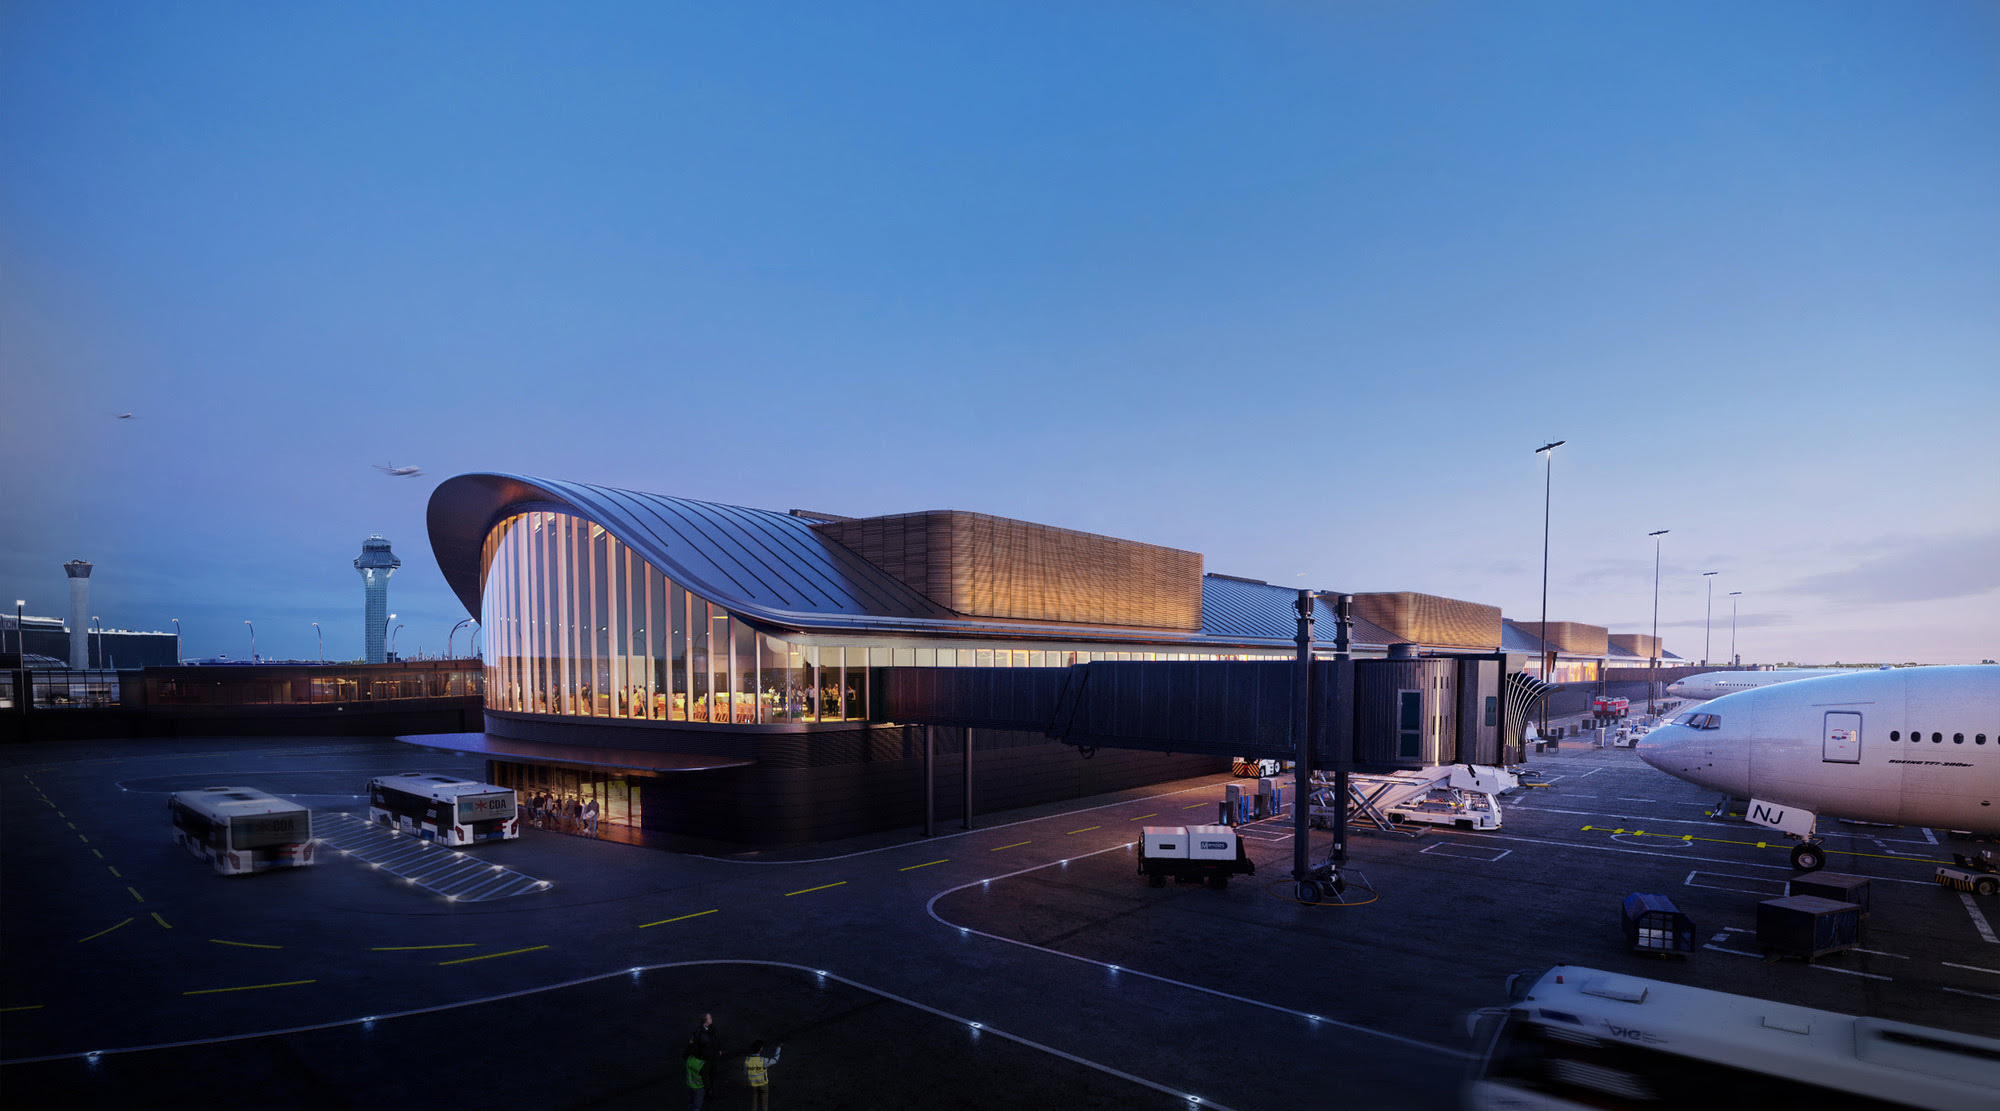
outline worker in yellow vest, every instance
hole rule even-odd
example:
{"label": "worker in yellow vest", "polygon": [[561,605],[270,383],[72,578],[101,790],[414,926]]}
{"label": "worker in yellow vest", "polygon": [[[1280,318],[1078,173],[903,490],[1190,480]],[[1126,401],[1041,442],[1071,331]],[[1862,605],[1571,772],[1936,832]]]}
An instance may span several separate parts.
{"label": "worker in yellow vest", "polygon": [[763,1052],[765,1044],[754,1040],[745,1059],[746,1076],[752,1095],[752,1111],[769,1111],[769,1069],[777,1063],[783,1046],[778,1046],[766,1057]]}

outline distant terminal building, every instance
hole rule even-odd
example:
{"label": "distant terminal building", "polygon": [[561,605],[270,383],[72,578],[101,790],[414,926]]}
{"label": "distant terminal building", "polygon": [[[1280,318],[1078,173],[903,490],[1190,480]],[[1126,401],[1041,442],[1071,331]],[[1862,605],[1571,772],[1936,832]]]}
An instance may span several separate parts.
{"label": "distant terminal building", "polygon": [[[453,743],[488,757],[493,780],[525,791],[597,797],[612,826],[770,843],[828,838],[915,822],[923,795],[922,728],[870,720],[872,668],[1053,668],[1100,660],[1291,659],[1296,588],[1205,572],[1201,554],[967,511],[929,511],[858,519],[803,511],[782,512],[507,474],[468,474],[441,483],[428,505],[429,536],[445,580],[484,628],[485,732]],[[981,809],[1001,809],[1217,771],[1213,758],[1105,749],[1091,758],[1039,734],[940,727],[942,753],[970,746]],[[1407,592],[1356,596],[1355,654],[1384,657],[1392,646],[1500,653],[1509,628],[1494,606]],[[1315,652],[1330,655],[1336,623],[1323,602],[1318,607]]]}
{"label": "distant terminal building", "polygon": [[1506,620],[1503,645],[1505,651],[1527,656],[1526,671],[1540,679],[1544,656],[1554,655],[1554,667],[1547,681],[1557,684],[1595,683],[1614,670],[1648,668],[1656,658],[1658,669],[1681,668],[1688,662],[1663,648],[1658,637],[1641,634],[1612,634],[1604,627],[1569,621],[1549,621],[1545,637],[1540,622]]}
{"label": "distant terminal building", "polygon": [[361,554],[352,563],[364,581],[364,662],[377,664],[387,662],[387,647],[389,638],[387,600],[389,578],[400,565],[400,559],[392,553],[390,543],[377,533],[364,540]]}
{"label": "distant terminal building", "polygon": [[[112,628],[99,629],[93,624],[85,630],[82,666],[89,669],[132,669],[155,666],[170,666],[177,663],[178,639],[173,632],[141,631]],[[20,650],[26,654],[22,666],[33,668],[62,668],[72,666],[71,648],[76,630],[59,618],[28,615],[21,617],[18,641],[14,613],[0,614],[0,655],[10,656]]]}

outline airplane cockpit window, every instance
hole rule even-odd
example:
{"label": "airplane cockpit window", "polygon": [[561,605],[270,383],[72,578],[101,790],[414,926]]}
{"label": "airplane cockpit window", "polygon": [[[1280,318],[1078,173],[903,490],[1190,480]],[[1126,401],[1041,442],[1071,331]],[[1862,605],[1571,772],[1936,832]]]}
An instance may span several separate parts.
{"label": "airplane cockpit window", "polygon": [[1688,712],[1676,717],[1670,724],[1685,726],[1693,726],[1693,721],[1698,715],[1692,712]]}
{"label": "airplane cockpit window", "polygon": [[1713,730],[1719,728],[1721,719],[1719,715],[1700,713],[1688,713],[1675,720],[1674,724],[1684,725],[1689,728],[1701,730]]}

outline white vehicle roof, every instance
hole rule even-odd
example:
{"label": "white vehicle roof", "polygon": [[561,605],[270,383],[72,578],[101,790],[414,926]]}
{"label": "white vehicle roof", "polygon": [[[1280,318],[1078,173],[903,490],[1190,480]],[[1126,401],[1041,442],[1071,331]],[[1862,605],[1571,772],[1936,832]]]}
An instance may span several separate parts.
{"label": "white vehicle roof", "polygon": [[201,789],[174,793],[172,798],[192,810],[218,822],[238,817],[288,813],[309,813],[309,808],[251,787],[216,786]]}
{"label": "white vehicle roof", "polygon": [[1790,1078],[1900,1103],[1939,1108],[1989,1108],[2000,1085],[2000,1040],[1874,1018],[1853,1016],[1573,966],[1557,966],[1544,975],[1514,1008],[1549,1026],[1583,1031],[1599,1038]]}
{"label": "white vehicle roof", "polygon": [[394,775],[377,777],[371,781],[371,788],[378,785],[437,800],[452,800],[461,795],[512,792],[511,788],[450,776],[418,772],[408,772]]}

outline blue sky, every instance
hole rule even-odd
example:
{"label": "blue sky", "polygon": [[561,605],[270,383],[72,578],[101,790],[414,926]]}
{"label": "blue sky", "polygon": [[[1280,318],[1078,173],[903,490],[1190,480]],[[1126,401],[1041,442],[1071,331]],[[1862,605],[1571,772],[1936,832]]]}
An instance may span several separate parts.
{"label": "blue sky", "polygon": [[[970,508],[1202,551],[1214,571],[1342,590],[1417,590],[1485,601],[1532,620],[1538,607],[1543,471],[1531,449],[1557,437],[1550,616],[1645,632],[1652,607],[1652,529],[1667,527],[1660,616],[1670,650],[1701,655],[1703,569],[1743,596],[1738,641],[1747,659],[1960,661],[2000,656],[2000,8],[1990,4],[1008,4],[185,5],[14,3],[0,9],[0,460],[14,480],[0,511],[0,594],[63,613],[63,559],[94,559],[93,607],[110,627],[186,627],[190,653],[244,653],[249,618],[265,655],[311,656],[317,619],[333,656],[360,652],[359,541],[380,531],[405,560],[391,587],[405,649],[436,650],[462,612],[428,554],[422,507],[436,479],[503,469],[766,507],[865,513]],[[420,464],[423,478],[388,479],[369,463]]]}

